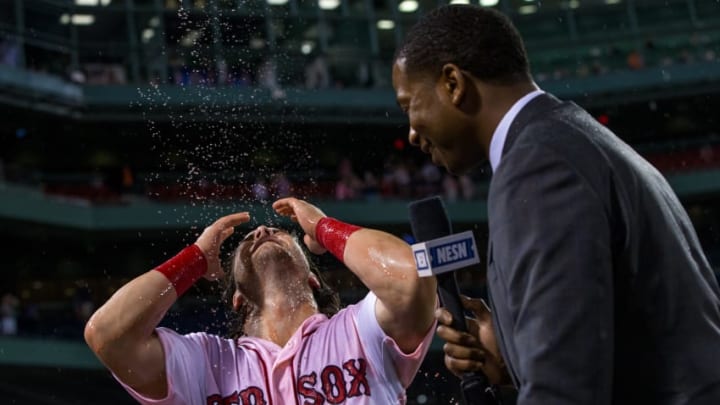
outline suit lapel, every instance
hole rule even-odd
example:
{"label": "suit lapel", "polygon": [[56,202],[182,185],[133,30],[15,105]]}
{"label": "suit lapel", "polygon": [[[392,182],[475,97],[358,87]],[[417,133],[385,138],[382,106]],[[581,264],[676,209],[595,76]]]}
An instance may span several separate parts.
{"label": "suit lapel", "polygon": [[[515,369],[517,361],[516,351],[513,342],[507,340],[512,332],[512,324],[503,324],[502,320],[508,320],[507,307],[502,294],[506,287],[500,277],[494,262],[492,237],[492,233],[488,245],[488,273],[487,277],[488,287],[487,293],[491,304],[493,320],[500,350],[505,360],[507,369],[516,387],[520,388],[520,382]],[[563,103],[550,94],[545,93],[534,98],[521,110],[510,125],[503,150],[502,155],[507,154],[525,127],[532,121],[540,117],[547,116],[550,111]],[[497,297],[491,293],[494,288],[497,292]]]}
{"label": "suit lapel", "polygon": [[[504,284],[500,281],[499,276],[495,267],[493,255],[493,244],[490,240],[488,245],[487,278],[487,296],[490,304],[493,326],[495,330],[496,340],[508,372],[516,388],[520,388],[520,382],[515,369],[517,359],[516,352],[512,343],[507,343],[505,333],[507,329],[512,330],[512,325],[503,324],[499,315],[506,307],[505,299],[501,295],[496,297],[492,293],[493,288],[497,288],[499,292],[505,289]],[[497,303],[498,299],[502,303]],[[509,318],[505,315],[504,319]]]}

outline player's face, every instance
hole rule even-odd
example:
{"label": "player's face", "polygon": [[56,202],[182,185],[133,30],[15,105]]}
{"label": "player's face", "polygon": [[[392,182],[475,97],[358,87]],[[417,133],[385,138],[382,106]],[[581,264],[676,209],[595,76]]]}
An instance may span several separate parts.
{"label": "player's face", "polygon": [[236,279],[240,282],[257,277],[263,277],[263,271],[278,267],[288,270],[288,278],[295,272],[289,271],[295,269],[303,273],[309,273],[309,264],[305,255],[296,238],[286,231],[276,228],[260,226],[248,234],[239,245],[235,262]]}
{"label": "player's face", "polygon": [[[267,260],[271,260],[282,259],[286,257],[299,264],[307,265],[307,260],[296,238],[284,230],[277,228],[264,226],[260,226],[248,234],[241,243],[246,246],[246,254],[255,261],[267,256]],[[279,258],[273,259],[276,255]]]}
{"label": "player's face", "polygon": [[408,116],[410,126],[408,138],[409,142],[431,156],[433,163],[446,168],[450,173],[461,174],[479,163],[482,155],[470,120],[453,101],[450,87],[443,77],[437,78],[430,74],[416,73],[408,73],[404,57],[396,61],[393,67],[393,84],[398,104]]}

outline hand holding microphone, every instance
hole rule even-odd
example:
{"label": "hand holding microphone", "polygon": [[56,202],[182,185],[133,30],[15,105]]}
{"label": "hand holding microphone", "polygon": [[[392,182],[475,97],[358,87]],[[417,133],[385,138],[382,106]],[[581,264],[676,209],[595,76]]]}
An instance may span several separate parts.
{"label": "hand holding microphone", "polygon": [[443,347],[445,354],[445,365],[452,373],[459,377],[466,372],[481,370],[488,378],[491,385],[511,384],[511,381],[498,347],[492,323],[492,316],[488,307],[482,299],[461,296],[462,305],[475,316],[466,318],[467,332],[460,331],[451,327],[452,321],[452,315],[444,308],[437,309],[435,314],[438,321],[437,335],[446,342]]}
{"label": "hand holding microphone", "polygon": [[[437,276],[438,292],[442,306],[451,314],[450,326],[458,332],[467,332],[464,313],[453,271],[466,266],[479,263],[479,257],[473,236],[471,231],[453,235],[452,228],[443,203],[439,196],[412,202],[409,206],[411,227],[415,238],[418,242],[412,248],[420,276]],[[498,405],[500,402],[488,380],[487,376],[480,370],[462,373],[461,386],[466,405]]]}

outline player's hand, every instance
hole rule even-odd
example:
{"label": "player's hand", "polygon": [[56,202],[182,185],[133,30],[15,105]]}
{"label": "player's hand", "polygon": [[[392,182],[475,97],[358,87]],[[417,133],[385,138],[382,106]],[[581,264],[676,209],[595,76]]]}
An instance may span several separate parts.
{"label": "player's hand", "polygon": [[291,197],[278,200],[273,203],[273,209],[280,215],[288,217],[293,221],[298,223],[302,228],[305,234],[303,240],[310,251],[315,254],[323,254],[327,250],[317,242],[315,235],[315,229],[318,221],[326,216],[319,208],[305,201]]}
{"label": "player's hand", "polygon": [[221,245],[234,231],[234,227],[249,221],[250,217],[248,212],[241,212],[222,217],[217,220],[211,225],[206,227],[195,243],[202,251],[205,256],[208,266],[204,277],[209,280],[216,280],[223,275],[220,263],[219,254]]}
{"label": "player's hand", "polygon": [[445,365],[452,373],[460,377],[467,372],[482,371],[488,378],[491,384],[505,384],[510,380],[503,360],[500,354],[493,328],[490,310],[482,299],[478,299],[461,296],[463,306],[474,314],[475,318],[466,318],[468,332],[461,332],[451,327],[452,316],[445,308],[436,309],[435,316],[438,321],[437,333],[439,337],[446,341],[443,347],[445,355]]}

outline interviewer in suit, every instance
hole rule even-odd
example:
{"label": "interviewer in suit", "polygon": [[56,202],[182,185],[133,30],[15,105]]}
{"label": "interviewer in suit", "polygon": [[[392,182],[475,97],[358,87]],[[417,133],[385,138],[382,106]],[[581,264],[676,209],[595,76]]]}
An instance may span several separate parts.
{"label": "interviewer in suit", "polygon": [[[489,237],[487,278],[494,332],[507,375],[518,389],[518,404],[533,404],[720,404],[720,290],[687,214],[663,176],[620,139],[574,103],[561,101],[539,89],[532,79],[523,42],[508,18],[491,9],[459,5],[442,7],[421,19],[398,50],[393,68],[393,83],[399,105],[409,115],[409,141],[450,172],[458,175],[489,159],[493,170],[488,199]],[[455,372],[487,367],[493,351],[473,344],[476,340],[442,325],[437,332],[446,339],[446,364]],[[441,323],[448,323],[444,313],[437,314]]]}

